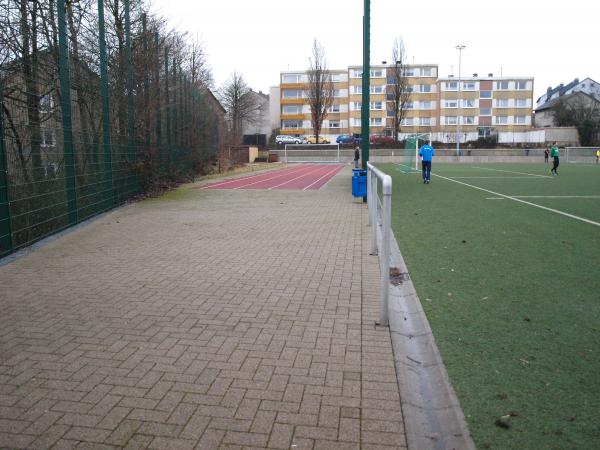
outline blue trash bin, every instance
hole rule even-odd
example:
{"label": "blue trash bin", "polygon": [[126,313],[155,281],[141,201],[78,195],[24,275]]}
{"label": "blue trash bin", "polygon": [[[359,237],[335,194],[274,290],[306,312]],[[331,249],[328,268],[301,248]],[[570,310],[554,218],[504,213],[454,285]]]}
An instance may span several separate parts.
{"label": "blue trash bin", "polygon": [[352,186],[352,195],[355,197],[366,197],[367,193],[367,171],[362,169],[353,169]]}

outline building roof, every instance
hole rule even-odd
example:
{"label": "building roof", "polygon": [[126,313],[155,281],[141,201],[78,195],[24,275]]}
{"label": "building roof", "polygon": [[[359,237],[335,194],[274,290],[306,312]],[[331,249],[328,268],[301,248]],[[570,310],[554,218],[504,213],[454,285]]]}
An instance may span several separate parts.
{"label": "building roof", "polygon": [[539,107],[534,110],[535,113],[547,110],[552,109],[561,101],[568,101],[573,98],[580,96],[584,96],[589,98],[590,100],[598,102],[596,98],[584,92],[580,91],[576,91],[569,94],[563,95],[556,98],[550,100],[544,103]]}

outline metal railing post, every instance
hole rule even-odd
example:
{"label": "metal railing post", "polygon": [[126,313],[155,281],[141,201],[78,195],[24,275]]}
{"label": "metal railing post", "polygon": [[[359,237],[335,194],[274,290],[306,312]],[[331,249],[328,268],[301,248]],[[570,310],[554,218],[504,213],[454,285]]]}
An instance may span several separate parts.
{"label": "metal railing post", "polygon": [[372,174],[370,169],[368,167],[367,172],[367,194],[368,202],[367,200],[368,212],[368,225],[371,226],[373,225],[372,218],[372,199],[371,195],[372,185]]}
{"label": "metal railing post", "polygon": [[387,326],[388,322],[389,285],[389,270],[390,248],[391,218],[391,179],[388,175],[387,179],[383,179],[382,195],[383,199],[382,226],[382,256],[380,261],[381,267],[381,292],[380,315],[380,325]]}
{"label": "metal railing post", "polygon": [[[371,255],[380,255],[380,276],[381,280],[380,295],[380,314],[378,324],[386,327],[389,323],[388,311],[389,295],[389,278],[391,226],[391,208],[392,180],[390,176],[382,172],[367,162],[367,166],[370,176],[370,184],[368,187],[368,198],[370,206],[369,211],[372,223],[372,248]],[[380,179],[382,184],[382,209],[381,213],[382,235],[380,247],[378,253],[377,238],[377,230],[378,226],[377,219],[378,204],[377,179]]]}

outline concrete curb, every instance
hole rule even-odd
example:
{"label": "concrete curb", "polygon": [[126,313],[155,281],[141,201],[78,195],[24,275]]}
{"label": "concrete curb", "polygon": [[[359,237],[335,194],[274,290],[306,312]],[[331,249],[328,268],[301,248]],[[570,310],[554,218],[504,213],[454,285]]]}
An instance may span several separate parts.
{"label": "concrete curb", "polygon": [[[452,387],[429,324],[411,280],[406,275],[404,281],[396,286],[390,284],[389,313],[391,337],[407,440],[409,450],[445,449],[470,450],[476,448],[471,436],[460,404]],[[391,236],[390,267],[396,267],[403,273],[408,273],[396,240],[392,232]]]}

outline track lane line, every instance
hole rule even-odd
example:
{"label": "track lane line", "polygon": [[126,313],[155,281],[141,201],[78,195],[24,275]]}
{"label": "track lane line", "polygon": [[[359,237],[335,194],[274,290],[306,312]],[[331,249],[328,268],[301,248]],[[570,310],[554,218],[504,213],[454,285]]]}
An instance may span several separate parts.
{"label": "track lane line", "polygon": [[[208,189],[213,188],[217,186],[220,186],[258,178],[259,177],[264,177],[269,175],[273,175],[275,173],[280,175],[277,176],[282,176],[291,172],[294,173],[298,171],[298,168],[285,168],[277,170],[276,172],[257,174],[245,177],[229,180],[200,187],[200,189]],[[269,179],[276,177],[266,178]]]}
{"label": "track lane line", "polygon": [[322,168],[322,166],[318,166],[316,169],[300,175],[301,176],[296,177],[274,186],[269,187],[268,190],[272,190],[290,183],[295,180],[300,179],[313,173],[316,172],[320,171]]}
{"label": "track lane line", "polygon": [[[307,190],[311,187],[319,182],[324,178],[328,176],[332,173],[334,174],[330,176],[330,178],[325,182],[327,182],[340,171],[343,166],[337,166],[332,170],[327,173],[312,183],[304,188],[303,190]],[[315,189],[315,190],[320,189],[322,185],[316,188]]]}

